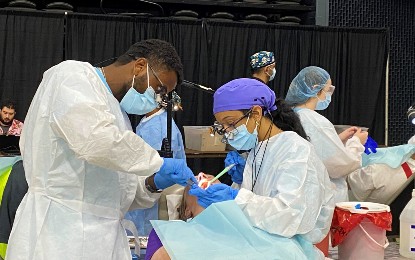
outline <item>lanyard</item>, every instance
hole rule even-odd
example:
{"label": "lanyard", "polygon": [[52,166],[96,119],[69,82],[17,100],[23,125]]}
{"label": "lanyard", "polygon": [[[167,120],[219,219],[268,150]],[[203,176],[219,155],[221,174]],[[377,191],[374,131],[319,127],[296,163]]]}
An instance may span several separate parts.
{"label": "lanyard", "polygon": [[102,72],[100,69],[100,68],[95,67],[95,69],[97,73],[101,80],[104,84],[110,93],[113,94]]}

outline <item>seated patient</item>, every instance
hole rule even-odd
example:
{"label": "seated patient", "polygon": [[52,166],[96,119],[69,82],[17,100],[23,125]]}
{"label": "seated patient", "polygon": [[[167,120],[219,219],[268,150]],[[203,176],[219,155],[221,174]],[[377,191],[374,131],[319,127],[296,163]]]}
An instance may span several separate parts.
{"label": "seated patient", "polygon": [[[180,205],[177,209],[179,213],[179,219],[185,221],[196,216],[202,212],[205,209],[197,203],[197,197],[188,194],[190,186],[185,187]],[[159,238],[153,228],[149,235],[146,253],[146,260],[159,260],[170,259],[170,258],[167,252],[164,248]],[[214,176],[201,173],[197,177],[199,184],[203,180],[211,180]],[[212,183],[221,183],[217,180]]]}
{"label": "seated patient", "polygon": [[[193,216],[194,218],[188,222],[176,221],[156,221],[152,222],[154,229],[150,234],[148,242],[146,259],[151,259],[155,260],[172,258],[184,260],[203,259],[287,259],[307,260],[308,259],[317,259],[313,246],[310,242],[305,240],[298,236],[288,238],[268,233],[260,229],[255,228],[235,202],[231,201],[222,202],[208,207],[206,210],[198,204],[196,197],[189,195],[189,186],[185,191],[182,204],[179,208],[180,216],[183,220]],[[219,186],[224,184],[213,184],[209,187]],[[193,234],[190,236],[183,236],[183,234]]]}

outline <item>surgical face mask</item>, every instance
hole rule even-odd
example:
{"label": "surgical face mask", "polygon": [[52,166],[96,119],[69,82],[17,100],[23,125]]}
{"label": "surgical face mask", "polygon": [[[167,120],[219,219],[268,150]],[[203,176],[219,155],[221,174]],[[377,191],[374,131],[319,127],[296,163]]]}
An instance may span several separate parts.
{"label": "surgical face mask", "polygon": [[142,94],[136,91],[134,87],[134,83],[135,75],[133,78],[131,87],[120,102],[120,106],[121,106],[123,110],[129,114],[143,115],[148,113],[152,111],[158,107],[158,103],[156,101],[155,97],[156,95],[154,90],[149,84],[148,63],[147,65],[147,87],[146,91]]}
{"label": "surgical face mask", "polygon": [[[252,133],[251,134],[247,129],[246,124],[243,124],[239,126],[234,130],[233,138],[229,138],[228,139],[229,134],[228,133],[224,136],[228,138],[227,140],[229,144],[237,150],[249,150],[255,147],[258,141],[257,125]],[[250,118],[248,118],[247,123],[249,119]]]}
{"label": "surgical face mask", "polygon": [[266,71],[265,73],[270,77],[269,81],[272,81],[274,78],[276,74],[276,69],[274,68],[272,69],[272,73],[270,76]]}
{"label": "surgical face mask", "polygon": [[315,110],[322,110],[326,109],[329,105],[331,101],[331,94],[327,93],[323,91],[325,94],[325,100],[321,100],[317,98],[318,100]]}
{"label": "surgical face mask", "polygon": [[276,74],[276,70],[277,69],[273,68],[272,73],[269,80],[272,81],[274,78]]}

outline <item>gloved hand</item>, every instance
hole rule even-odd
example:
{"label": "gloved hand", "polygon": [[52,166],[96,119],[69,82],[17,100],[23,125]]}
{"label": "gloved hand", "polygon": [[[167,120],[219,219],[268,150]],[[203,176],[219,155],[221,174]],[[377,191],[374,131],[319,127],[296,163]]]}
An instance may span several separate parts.
{"label": "gloved hand", "polygon": [[367,140],[364,146],[365,147],[365,151],[364,151],[366,154],[375,153],[377,152],[376,147],[377,149],[378,145],[374,139],[372,139],[369,135],[367,139]]}
{"label": "gloved hand", "polygon": [[189,194],[198,197],[198,204],[203,207],[206,208],[213,203],[236,199],[235,198],[240,190],[234,189],[227,185],[223,184],[213,184],[205,190],[201,188],[196,184],[194,184],[189,191]]}
{"label": "gloved hand", "polygon": [[236,151],[230,151],[227,155],[224,162],[225,162],[225,167],[229,166],[231,164],[235,164],[235,166],[228,171],[228,173],[231,177],[232,181],[238,184],[241,184],[243,180],[243,174],[246,162],[244,158]]}
{"label": "gloved hand", "polygon": [[155,186],[156,184],[157,189],[164,189],[171,186],[176,183],[183,186],[186,186],[189,179],[196,183],[198,183],[192,171],[188,168],[185,160],[183,159],[163,158],[164,162],[162,166],[159,171],[155,175],[154,180]]}

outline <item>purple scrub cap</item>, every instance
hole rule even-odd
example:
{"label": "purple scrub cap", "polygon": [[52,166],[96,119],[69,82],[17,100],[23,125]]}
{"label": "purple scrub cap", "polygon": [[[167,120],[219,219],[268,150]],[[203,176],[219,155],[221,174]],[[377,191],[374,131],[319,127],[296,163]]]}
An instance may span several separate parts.
{"label": "purple scrub cap", "polygon": [[268,86],[255,79],[245,78],[240,78],[231,81],[225,84],[215,91],[214,96],[213,113],[215,114],[219,112],[237,110],[251,109],[255,105],[259,105],[264,109],[264,113],[268,111],[273,111],[277,109],[275,102],[276,99],[275,94]]}

